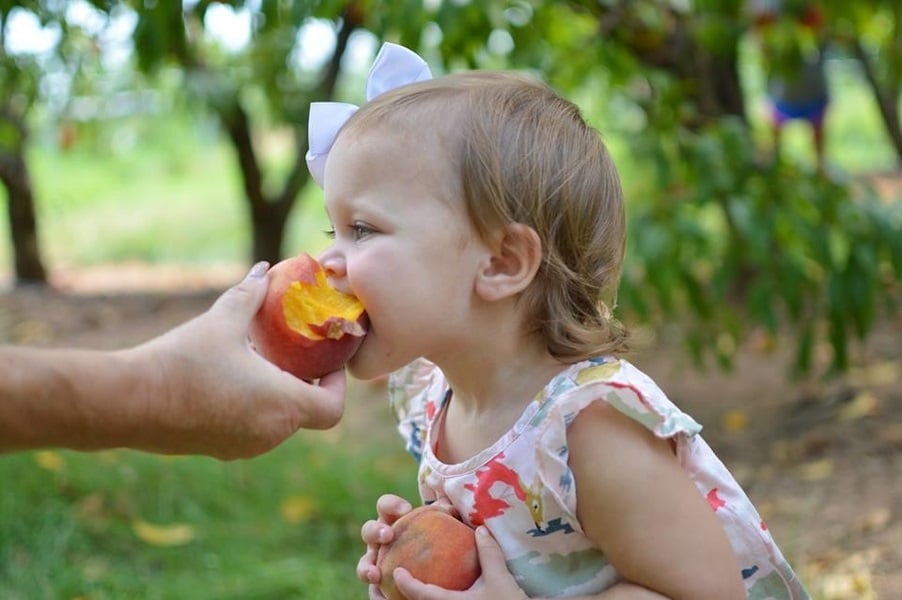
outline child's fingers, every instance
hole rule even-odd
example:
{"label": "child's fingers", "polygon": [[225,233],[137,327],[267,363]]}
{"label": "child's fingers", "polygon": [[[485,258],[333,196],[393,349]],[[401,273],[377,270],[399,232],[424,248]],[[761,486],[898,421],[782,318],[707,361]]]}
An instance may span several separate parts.
{"label": "child's fingers", "polygon": [[503,551],[488,529],[484,526],[479,526],[476,530],[476,536],[477,550],[482,571],[481,582],[485,589],[492,590],[491,597],[499,597],[508,600],[525,600],[529,597],[521,590],[507,568]]}
{"label": "child's fingers", "polygon": [[481,526],[476,529],[476,540],[477,550],[481,566],[485,572],[496,571],[502,572],[508,575],[504,554],[497,542],[485,526]]}
{"label": "child's fingers", "polygon": [[371,520],[364,523],[361,529],[361,538],[368,546],[389,543],[393,538],[393,532],[391,527],[382,521]]}
{"label": "child's fingers", "polygon": [[374,547],[368,546],[367,552],[362,556],[358,562],[356,571],[358,579],[366,583],[373,584],[378,584],[381,580],[381,571],[375,566],[375,562],[378,550]]}
{"label": "child's fingers", "polygon": [[408,501],[401,497],[393,494],[383,494],[377,501],[377,512],[381,520],[388,524],[392,523],[412,509],[412,505]]}
{"label": "child's fingers", "polygon": [[434,585],[424,583],[418,580],[407,570],[399,567],[394,570],[393,577],[398,590],[409,600],[448,600],[452,598],[469,597],[473,597],[467,592],[458,592],[446,590]]}
{"label": "child's fingers", "polygon": [[443,497],[428,505],[429,507],[446,513],[456,518],[460,519],[460,514],[458,509],[452,504],[448,498]]}

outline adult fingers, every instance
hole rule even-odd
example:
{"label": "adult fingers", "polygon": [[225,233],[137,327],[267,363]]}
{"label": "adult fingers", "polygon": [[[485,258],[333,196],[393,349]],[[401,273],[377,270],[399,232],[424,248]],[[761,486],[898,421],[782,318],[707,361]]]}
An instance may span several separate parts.
{"label": "adult fingers", "polygon": [[257,263],[252,267],[243,280],[227,290],[215,301],[211,311],[227,313],[230,318],[229,322],[246,329],[251,320],[261,306],[268,287],[267,271],[270,263],[263,261]]}

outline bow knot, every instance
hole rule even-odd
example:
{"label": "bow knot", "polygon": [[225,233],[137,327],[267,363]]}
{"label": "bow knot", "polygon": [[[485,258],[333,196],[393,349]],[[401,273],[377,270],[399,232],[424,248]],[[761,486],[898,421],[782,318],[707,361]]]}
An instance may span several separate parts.
{"label": "bow knot", "polygon": [[[366,100],[369,101],[385,92],[398,87],[432,78],[431,72],[426,62],[414,52],[402,46],[386,42],[381,48],[368,75],[366,86]],[[306,158],[309,171],[318,185],[323,188],[326,160],[339,131],[344,124],[360,107],[353,104],[338,102],[315,102],[311,104],[308,125],[308,142],[309,146]]]}

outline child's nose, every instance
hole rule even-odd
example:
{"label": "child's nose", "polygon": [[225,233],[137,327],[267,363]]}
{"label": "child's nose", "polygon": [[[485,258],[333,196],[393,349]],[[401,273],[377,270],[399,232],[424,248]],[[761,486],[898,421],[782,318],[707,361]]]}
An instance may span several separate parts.
{"label": "child's nose", "polygon": [[333,285],[343,282],[346,275],[346,261],[334,248],[330,247],[321,254],[318,259],[324,270],[328,278],[332,281]]}

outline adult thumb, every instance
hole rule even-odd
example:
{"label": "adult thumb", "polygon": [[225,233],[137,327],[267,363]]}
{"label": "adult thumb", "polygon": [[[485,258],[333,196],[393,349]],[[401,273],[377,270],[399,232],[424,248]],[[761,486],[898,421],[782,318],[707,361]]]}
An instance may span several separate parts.
{"label": "adult thumb", "polygon": [[241,327],[246,327],[262,304],[268,288],[268,279],[266,275],[269,268],[269,262],[261,261],[253,266],[242,281],[236,284],[224,292],[216,301],[211,309],[212,311],[228,313],[230,322],[240,323]]}

